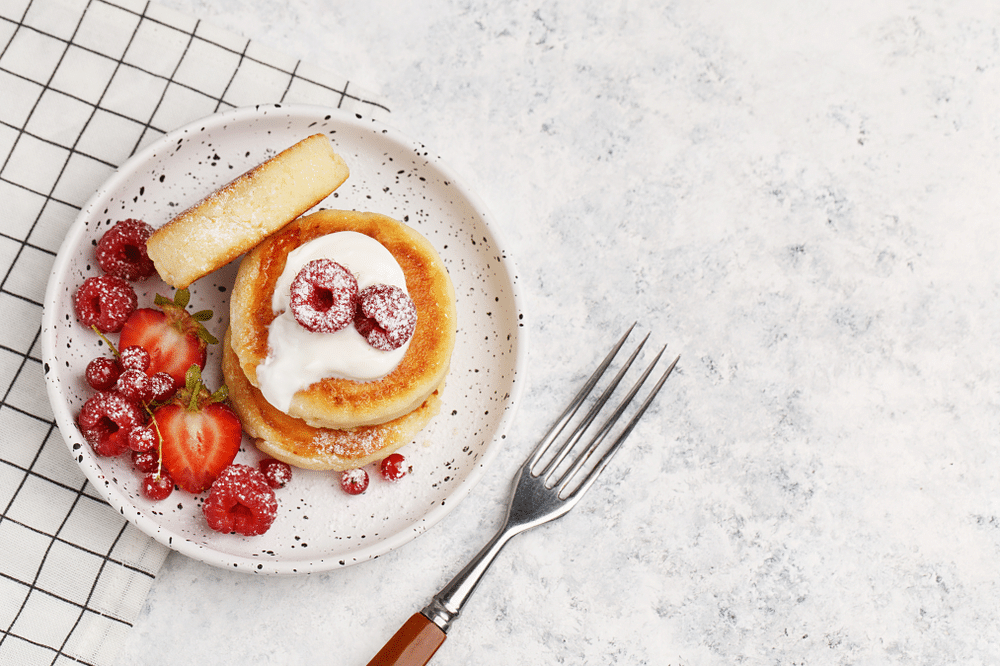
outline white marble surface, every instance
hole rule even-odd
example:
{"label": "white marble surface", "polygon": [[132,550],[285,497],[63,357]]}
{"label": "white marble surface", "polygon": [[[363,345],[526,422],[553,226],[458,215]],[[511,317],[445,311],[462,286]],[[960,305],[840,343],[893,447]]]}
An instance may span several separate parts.
{"label": "white marble surface", "polygon": [[434,660],[434,664],[970,664],[1000,662],[997,559],[1000,554],[1000,306],[1000,222],[1000,6],[984,0],[798,2],[508,1],[162,0],[164,4],[336,72],[386,96],[395,126],[430,146],[480,194],[501,224],[527,299],[530,377],[510,442],[489,476],[444,522],[399,551],[348,570],[297,578],[250,578],[170,555],[118,663],[168,664],[184,654],[203,664],[362,664],[493,533],[512,473],[584,369],[623,325],[635,319],[683,357],[667,391],[581,507],[559,522],[519,537],[505,550]]}

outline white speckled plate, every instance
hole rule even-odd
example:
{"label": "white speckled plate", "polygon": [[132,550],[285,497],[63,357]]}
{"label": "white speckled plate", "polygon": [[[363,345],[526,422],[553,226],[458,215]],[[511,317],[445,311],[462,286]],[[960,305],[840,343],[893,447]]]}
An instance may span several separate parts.
{"label": "white speckled plate", "polygon": [[[42,337],[47,386],[57,422],[71,452],[96,489],[131,523],[176,551],[214,565],[263,574],[288,574],[329,570],[370,559],[405,544],[435,524],[473,488],[497,454],[521,392],[525,354],[517,276],[480,201],[424,148],[383,124],[323,107],[274,105],[240,109],[218,114],[169,133],[125,163],[82,209],[59,252],[46,293]],[[120,219],[135,217],[159,226],[218,187],[310,134],[325,133],[352,170],[348,181],[318,207],[377,211],[403,220],[423,233],[442,255],[457,289],[459,333],[441,411],[416,441],[401,449],[413,466],[413,474],[392,485],[370,470],[371,482],[365,494],[351,497],[339,489],[339,474],[297,470],[291,484],[277,491],[280,512],[270,531],[255,539],[212,532],[201,515],[202,499],[177,490],[164,502],[152,503],[143,498],[128,456],[112,459],[95,456],[74,424],[77,412],[92,392],[83,378],[87,362],[108,352],[96,335],[76,322],[71,296],[86,277],[98,274],[93,247],[103,231]],[[206,325],[221,339],[228,324],[228,300],[237,262],[193,284],[191,309],[213,308],[216,317]],[[165,283],[155,278],[136,284],[141,306],[151,306],[155,292],[173,293]],[[218,350],[211,350],[206,376],[212,389],[221,382]],[[247,441],[236,461],[255,462],[260,455]]]}

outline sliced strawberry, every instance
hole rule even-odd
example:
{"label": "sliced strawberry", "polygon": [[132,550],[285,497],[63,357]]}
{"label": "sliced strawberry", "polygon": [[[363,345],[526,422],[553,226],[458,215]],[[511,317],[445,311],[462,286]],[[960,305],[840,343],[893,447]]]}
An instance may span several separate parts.
{"label": "sliced strawberry", "polygon": [[222,471],[232,463],[240,448],[242,433],[241,424],[233,410],[223,402],[227,395],[225,385],[212,395],[202,383],[199,367],[195,364],[189,368],[184,388],[178,391],[169,403],[157,408],[152,415],[161,438],[161,463],[177,485],[186,491],[197,494],[210,487]]}
{"label": "sliced strawberry", "polygon": [[186,289],[177,290],[173,301],[157,294],[155,302],[159,309],[143,308],[135,310],[126,320],[120,336],[119,347],[123,349],[134,345],[143,347],[150,355],[150,364],[146,372],[151,376],[159,372],[165,372],[172,377],[177,388],[185,384],[185,374],[192,363],[204,369],[207,356],[207,345],[219,342],[207,330],[201,322],[211,319],[213,313],[208,310],[192,313],[186,311],[190,295]]}

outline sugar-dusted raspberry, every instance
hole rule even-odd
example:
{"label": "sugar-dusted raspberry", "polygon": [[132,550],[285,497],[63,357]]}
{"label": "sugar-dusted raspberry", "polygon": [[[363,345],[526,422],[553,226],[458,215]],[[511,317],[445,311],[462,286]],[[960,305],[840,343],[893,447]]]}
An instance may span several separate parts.
{"label": "sugar-dusted raspberry", "polygon": [[136,293],[127,280],[111,275],[105,275],[87,278],[74,295],[74,308],[78,319],[85,327],[95,326],[104,333],[111,333],[120,331],[129,315],[137,308],[138,300]]}
{"label": "sugar-dusted raspberry", "polygon": [[152,396],[150,388],[150,378],[145,372],[134,369],[127,369],[122,372],[117,381],[115,386],[115,390],[129,400],[135,402],[141,402],[150,400]]}
{"label": "sugar-dusted raspberry", "polygon": [[259,462],[258,467],[272,489],[281,489],[290,482],[292,478],[292,471],[291,467],[288,463],[272,458],[265,458]]}
{"label": "sugar-dusted raspberry", "polygon": [[290,307],[297,322],[308,330],[315,332],[330,333],[338,331],[348,326],[354,319],[358,296],[358,285],[356,279],[350,271],[340,264],[330,259],[317,259],[306,264],[293,281],[290,288]]}
{"label": "sugar-dusted raspberry", "polygon": [[364,492],[367,488],[369,484],[369,475],[364,469],[360,468],[343,471],[339,482],[343,490],[347,493],[353,495],[358,495]]}
{"label": "sugar-dusted raspberry", "polygon": [[113,388],[122,370],[117,360],[109,357],[99,357],[92,360],[88,365],[85,371],[85,377],[88,384],[94,389],[99,391],[108,390]]}
{"label": "sugar-dusted raspberry", "polygon": [[203,505],[203,513],[209,525],[213,530],[225,533],[238,533],[248,537],[262,534],[269,529],[277,514],[277,501],[273,490],[262,473],[250,466],[234,463],[225,469],[212,485],[209,494]]}
{"label": "sugar-dusted raspberry", "polygon": [[142,347],[137,345],[131,345],[124,348],[119,351],[119,361],[123,369],[133,369],[138,370],[144,373],[148,370],[151,362],[151,357],[148,351]]}
{"label": "sugar-dusted raspberry", "polygon": [[154,230],[150,225],[140,220],[127,219],[117,223],[103,234],[97,245],[96,253],[98,265],[108,274],[132,281],[142,280],[152,275],[155,271],[154,264],[147,254],[146,242]]}
{"label": "sugar-dusted raspberry", "polygon": [[397,453],[393,453],[381,461],[380,466],[380,473],[387,481],[397,481],[402,478],[413,469],[407,465],[405,458],[402,454]]}
{"label": "sugar-dusted raspberry", "polygon": [[176,392],[177,387],[172,377],[167,372],[158,372],[149,377],[148,386],[151,398],[153,400],[161,402],[168,400]]}
{"label": "sugar-dusted raspberry", "polygon": [[156,451],[148,451],[146,452],[132,451],[131,456],[134,467],[141,472],[146,473],[156,472],[160,468],[158,455]]}
{"label": "sugar-dusted raspberry", "polygon": [[152,425],[142,425],[134,428],[128,433],[128,445],[131,450],[135,452],[148,452],[153,451],[158,447],[159,439],[155,429]]}
{"label": "sugar-dusted raspberry", "polygon": [[170,495],[174,488],[174,484],[171,478],[165,472],[150,472],[145,475],[142,480],[142,492],[145,497],[154,501],[161,501]]}
{"label": "sugar-dusted raspberry", "polygon": [[135,427],[142,424],[143,416],[138,406],[117,393],[108,391],[99,391],[89,398],[82,407],[77,421],[82,433],[97,454],[103,456],[116,456],[128,450],[128,433]]}
{"label": "sugar-dusted raspberry", "polygon": [[393,285],[377,284],[364,288],[359,295],[359,305],[354,323],[358,331],[368,342],[373,347],[382,351],[391,351],[403,345],[412,335],[416,327],[417,313],[413,301],[405,291]]}

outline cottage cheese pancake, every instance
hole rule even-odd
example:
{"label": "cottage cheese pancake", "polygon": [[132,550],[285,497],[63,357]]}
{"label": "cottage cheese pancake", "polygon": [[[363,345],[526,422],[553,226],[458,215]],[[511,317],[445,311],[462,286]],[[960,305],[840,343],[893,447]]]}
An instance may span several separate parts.
{"label": "cottage cheese pancake", "polygon": [[248,253],[241,263],[230,301],[232,350],[248,384],[259,391],[266,380],[275,346],[283,346],[287,340],[272,345],[269,337],[281,335],[281,325],[273,325],[284,311],[274,308],[276,288],[293,251],[321,237],[342,232],[358,233],[378,242],[391,255],[401,272],[410,298],[416,310],[416,324],[403,355],[389,373],[378,378],[350,377],[350,372],[336,371],[296,390],[288,400],[273,406],[313,427],[340,430],[387,423],[417,410],[444,383],[454,346],[457,326],[454,288],[441,259],[428,241],[415,230],[389,217],[373,213],[323,210],[295,220]]}

